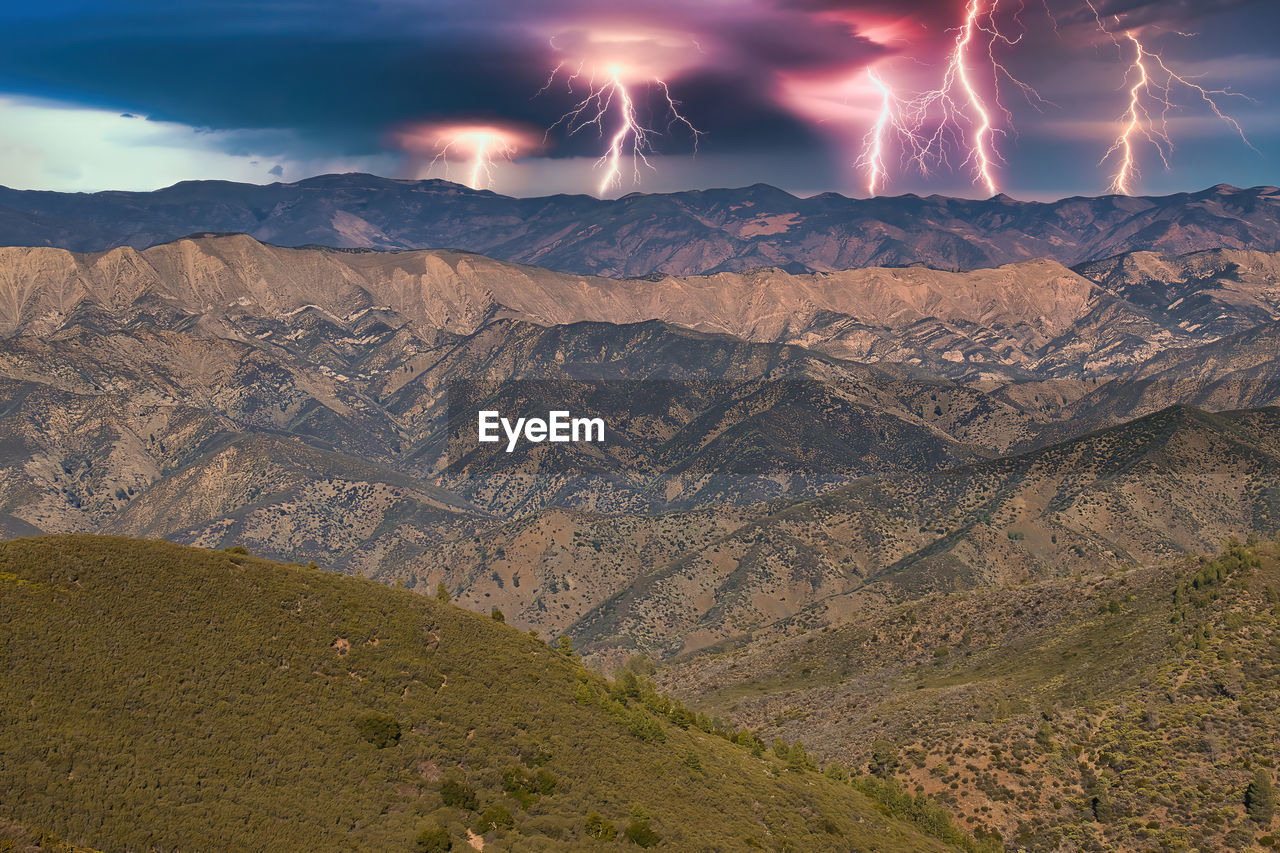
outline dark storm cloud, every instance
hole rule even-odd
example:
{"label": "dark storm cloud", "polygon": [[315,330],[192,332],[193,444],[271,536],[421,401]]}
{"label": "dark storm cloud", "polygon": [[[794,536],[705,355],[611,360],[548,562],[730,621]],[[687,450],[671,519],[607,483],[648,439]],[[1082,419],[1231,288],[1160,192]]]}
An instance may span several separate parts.
{"label": "dark storm cloud", "polygon": [[[957,26],[964,0],[646,0],[197,0],[163,4],[145,0],[51,0],[38,4],[7,3],[0,10],[0,93],[33,96],[216,130],[259,132],[254,144],[273,137],[282,150],[256,153],[278,159],[375,154],[389,150],[394,129],[415,121],[470,119],[511,120],[539,128],[549,126],[574,100],[560,84],[535,97],[558,60],[552,37],[593,28],[660,29],[689,40],[688,57],[668,80],[672,93],[705,134],[701,150],[731,154],[767,150],[808,158],[822,146],[822,128],[787,101],[780,80],[847,74],[892,55],[916,60],[923,75],[940,66],[939,49]],[[1280,3],[1268,0],[1096,0],[1109,30],[1137,27],[1168,31],[1203,29],[1206,35],[1178,48],[1205,62],[1248,51],[1273,58]],[[1099,43],[1101,34],[1083,1],[1027,0],[1017,24],[1035,34],[1011,60],[1028,81],[1069,89],[1075,73],[1062,73],[1077,46]],[[589,133],[556,140],[550,156],[599,154],[599,142]],[[1082,98],[1065,91],[1062,102],[1089,107],[1097,80],[1081,76]],[[1112,120],[1117,108],[1108,104],[1078,118],[1082,122]],[[642,91],[638,101],[658,117],[658,91]],[[1049,11],[1062,24],[1060,35],[1051,33]],[[1250,92],[1265,103],[1270,92]]]}
{"label": "dark storm cloud", "polygon": [[[6,43],[0,53],[0,90],[145,113],[152,118],[214,129],[294,130],[312,153],[364,154],[383,149],[389,128],[414,120],[499,117],[546,126],[572,102],[558,87],[534,99],[556,59],[547,35],[576,26],[658,24],[687,32],[704,50],[674,84],[683,103],[700,106],[700,124],[710,139],[731,139],[748,146],[772,143],[779,136],[804,139],[807,131],[769,97],[771,74],[859,65],[883,51],[840,23],[816,19],[799,9],[750,5],[740,14],[718,17],[710,7],[693,8],[687,3],[514,2],[507,0],[472,2],[248,2],[201,0],[182,4],[119,2],[108,7],[56,2],[40,16],[0,12]],[[561,147],[558,153],[578,153],[590,140],[576,139]],[[732,109],[710,91],[722,86]]]}

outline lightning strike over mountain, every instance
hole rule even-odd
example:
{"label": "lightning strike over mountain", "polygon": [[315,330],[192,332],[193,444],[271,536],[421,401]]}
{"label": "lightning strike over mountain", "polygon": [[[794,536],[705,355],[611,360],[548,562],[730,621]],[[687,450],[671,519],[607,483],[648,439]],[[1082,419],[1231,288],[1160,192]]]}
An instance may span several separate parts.
{"label": "lightning strike over mountain", "polygon": [[963,89],[970,107],[976,117],[976,127],[973,133],[970,157],[975,167],[977,175],[985,185],[990,195],[995,195],[997,188],[992,173],[992,162],[993,153],[990,149],[992,126],[987,107],[971,81],[967,62],[966,53],[974,38],[979,8],[979,0],[970,0],[966,13],[966,19],[957,37],[955,49],[951,56],[944,86],[948,86],[957,80]]}
{"label": "lightning strike over mountain", "polygon": [[[1218,100],[1225,97],[1248,97],[1226,89],[1208,89],[1173,71],[1158,53],[1148,50],[1132,30],[1122,34],[1133,50],[1133,59],[1124,77],[1129,93],[1128,107],[1120,119],[1122,129],[1098,163],[1104,164],[1118,155],[1119,164],[1108,187],[1108,192],[1131,195],[1139,173],[1135,148],[1136,141],[1144,139],[1153,147],[1166,169],[1170,167],[1173,144],[1169,129],[1169,113],[1176,108],[1173,90],[1179,87],[1188,89],[1206,103],[1213,114],[1232,128],[1245,144],[1256,151],[1239,123],[1221,108]],[[1085,0],[1101,30],[1122,51],[1126,45],[1106,27],[1096,7],[1090,0]]]}
{"label": "lightning strike over mountain", "polygon": [[[621,186],[627,158],[630,162],[633,183],[639,183],[643,168],[657,171],[648,158],[655,153],[654,136],[661,132],[644,124],[637,107],[636,94],[640,89],[659,90],[668,119],[666,130],[680,124],[692,135],[695,153],[702,132],[681,112],[664,77],[630,55],[645,47],[652,51],[651,37],[627,38],[592,35],[587,38],[586,48],[603,59],[583,59],[564,80],[571,93],[586,73],[585,95],[548,128],[548,132],[563,126],[570,137],[587,128],[594,128],[601,138],[608,138],[605,150],[593,165],[602,172],[597,191],[601,196]],[[567,64],[562,62],[552,72],[539,94],[550,88]],[[672,44],[666,39],[660,46],[668,51]]]}
{"label": "lightning strike over mountain", "polygon": [[440,165],[448,178],[450,164],[455,158],[467,162],[465,184],[474,190],[487,189],[493,187],[496,165],[501,162],[510,162],[523,153],[529,153],[540,147],[537,137],[529,131],[521,128],[491,124],[428,124],[414,126],[397,134],[400,145],[405,151],[424,157],[432,154],[427,170]]}
{"label": "lightning strike over mountain", "polygon": [[[989,106],[973,82],[970,55],[981,32],[990,36],[987,54],[995,74],[999,66],[994,57],[994,42],[1001,38],[993,20],[998,0],[994,0],[985,12],[981,0],[968,0],[963,24],[957,29],[953,48],[949,53],[941,84],[937,89],[924,93],[913,101],[914,126],[921,127],[928,123],[935,108],[939,114],[937,127],[925,142],[925,153],[941,164],[948,165],[947,143],[954,137],[966,153],[964,163],[973,165],[976,183],[982,183],[991,195],[997,194],[997,186],[994,176],[994,162],[997,156],[993,144],[994,131]],[[918,162],[923,165],[923,156]]]}
{"label": "lightning strike over mountain", "polygon": [[1126,195],[1131,195],[1131,182],[1137,174],[1134,157],[1133,143],[1135,134],[1143,134],[1152,144],[1167,168],[1169,164],[1163,144],[1168,138],[1154,134],[1149,130],[1150,116],[1142,102],[1142,93],[1151,85],[1144,60],[1144,52],[1139,42],[1131,34],[1127,37],[1132,41],[1136,49],[1134,62],[1127,74],[1136,78],[1129,91],[1129,106],[1122,120],[1124,124],[1122,131],[1100,162],[1105,161],[1118,151],[1121,153],[1121,164],[1108,188],[1110,192]]}
{"label": "lightning strike over mountain", "polygon": [[919,140],[912,128],[906,123],[903,114],[903,103],[890,86],[873,68],[868,68],[866,73],[880,98],[880,105],[875,124],[864,136],[862,152],[855,165],[867,172],[867,190],[869,196],[875,196],[882,187],[887,177],[886,150],[891,137],[895,137],[912,151],[912,160],[920,156]]}
{"label": "lightning strike over mountain", "polygon": [[[995,113],[1002,114],[1006,126],[1013,117],[1000,99],[1000,80],[1014,84],[1033,107],[1045,102],[1034,89],[1014,76],[995,56],[998,44],[1017,45],[1022,36],[1011,38],[1001,31],[996,18],[1000,0],[967,0],[962,23],[957,29],[939,86],[903,103],[901,127],[915,148],[909,159],[924,173],[928,174],[930,161],[943,167],[950,166],[953,146],[964,152],[963,165],[972,166],[975,183],[982,185],[991,196],[997,194],[996,166],[1001,160],[995,140],[1006,132],[996,124]],[[987,84],[980,82],[982,75],[991,77]],[[1019,8],[1013,18],[1021,25]]]}

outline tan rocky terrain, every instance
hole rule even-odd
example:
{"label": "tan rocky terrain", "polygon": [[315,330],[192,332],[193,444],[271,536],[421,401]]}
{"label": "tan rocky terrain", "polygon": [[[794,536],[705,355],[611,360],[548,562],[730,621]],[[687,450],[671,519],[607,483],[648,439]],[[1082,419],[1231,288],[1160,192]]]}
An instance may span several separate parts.
{"label": "tan rocky terrain", "polygon": [[1280,351],[1280,323],[1266,323],[1197,347],[1171,350],[1074,400],[1067,408],[1067,416],[1079,419],[1114,420],[1155,411],[1173,399],[1209,409],[1222,410],[1280,403],[1280,384],[1276,369],[1277,355]]}
{"label": "tan rocky terrain", "polygon": [[[1066,440],[1081,431],[1180,403],[1227,410],[1278,401],[1271,324],[1214,337],[1273,312],[1273,256],[1227,251],[1163,260],[1148,255],[1091,268],[1097,283],[1051,262],[1034,261],[987,271],[948,274],[918,267],[797,275],[777,271],[624,281],[561,274],[450,252],[378,253],[276,248],[234,235],[80,256],[55,249],[0,249],[0,369],[5,453],[0,459],[0,521],[11,534],[108,529],[217,545],[242,542],[266,554],[305,562],[319,556],[346,570],[434,582],[443,561],[458,589],[478,601],[496,596],[525,619],[542,612],[529,579],[559,570],[530,563],[514,598],[514,571],[466,547],[480,531],[523,518],[546,538],[543,519],[561,513],[618,565],[583,569],[576,603],[559,602],[537,624],[558,631],[615,593],[688,550],[678,541],[646,553],[594,529],[618,515],[634,529],[655,514],[705,507],[740,520],[747,506],[810,497],[870,476],[922,514],[910,479]],[[478,404],[537,413],[562,405],[607,416],[611,439],[603,447],[526,445],[513,454],[479,452],[462,411]],[[1169,299],[1148,311],[1158,274],[1228,318],[1208,331],[1186,331]],[[867,527],[877,565],[890,565],[932,542]],[[870,364],[830,355],[872,337],[894,348],[891,358]],[[1220,532],[1250,530],[1242,516],[1219,515],[1200,539],[1166,537],[1179,548],[1200,548]],[[1031,363],[1046,376],[1015,381],[988,375],[988,356],[1018,372]],[[787,606],[760,599],[770,618],[797,613],[795,593]],[[955,354],[955,340],[984,337],[981,354]],[[995,562],[1020,561],[1018,548],[1000,547]],[[927,373],[925,363],[955,368],[950,379]],[[943,521],[913,516],[912,524],[931,530]]]}
{"label": "tan rocky terrain", "polygon": [[[957,377],[1071,377],[1109,375],[1168,349],[1210,342],[1228,330],[1278,316],[1275,287],[1231,285],[1249,298],[1223,301],[1224,279],[1239,278],[1237,262],[1195,281],[1224,319],[1216,325],[1200,323],[1199,301],[1183,298],[1188,320],[1172,302],[1156,313],[1056,263],[1036,260],[962,274],[918,268],[869,268],[800,275],[777,271],[621,280],[567,275],[447,251],[387,253],[275,248],[243,236],[188,239],[142,251],[126,248],[82,256],[55,249],[0,249],[0,334],[50,335],[86,310],[105,311],[118,321],[146,319],[171,327],[197,324],[222,337],[253,337],[264,346],[288,346],[298,323],[329,323],[347,327],[354,334],[335,343],[359,347],[358,327],[395,317],[393,326],[470,335],[494,317],[510,317],[549,327],[586,321],[625,324],[655,320],[750,341],[795,344],[859,362],[914,365]],[[289,331],[238,328],[246,318],[287,324]],[[1267,256],[1240,256],[1243,263],[1260,266]],[[1113,272],[1099,268],[1103,280]]]}

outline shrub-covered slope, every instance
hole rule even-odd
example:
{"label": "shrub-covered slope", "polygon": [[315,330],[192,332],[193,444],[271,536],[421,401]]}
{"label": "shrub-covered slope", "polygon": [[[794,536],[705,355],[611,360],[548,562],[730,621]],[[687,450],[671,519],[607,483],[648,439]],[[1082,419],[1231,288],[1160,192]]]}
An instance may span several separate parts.
{"label": "shrub-covered slope", "polygon": [[57,536],[0,543],[0,840],[54,838],[103,850],[410,850],[463,849],[483,836],[486,850],[628,849],[637,843],[673,850],[932,850],[946,847],[887,815],[851,786],[709,733],[642,690],[622,689],[588,673],[572,655],[490,619],[402,590],[301,567],[159,542],[88,536]]}
{"label": "shrub-covered slope", "polygon": [[1274,811],[1256,789],[1275,782],[1280,755],[1280,542],[1231,543],[1218,558],[1192,558],[1101,574],[1084,574],[982,590],[937,593],[830,627],[669,668],[658,676],[681,695],[767,738],[801,739],[815,754],[860,768],[872,763],[910,789],[921,788],[944,803],[965,825],[979,823],[1000,833],[1011,851],[1204,851],[1280,849]]}

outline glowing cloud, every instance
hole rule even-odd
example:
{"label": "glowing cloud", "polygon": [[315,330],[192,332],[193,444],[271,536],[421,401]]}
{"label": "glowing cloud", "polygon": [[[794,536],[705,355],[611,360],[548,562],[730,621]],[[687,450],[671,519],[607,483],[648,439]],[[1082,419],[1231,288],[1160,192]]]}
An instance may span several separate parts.
{"label": "glowing cloud", "polygon": [[493,186],[496,163],[505,161],[509,162],[524,154],[536,153],[543,148],[543,140],[532,130],[509,124],[485,123],[422,123],[402,130],[395,134],[399,147],[410,154],[422,158],[431,157],[427,170],[442,165],[445,178],[449,178],[449,166],[454,159],[464,161],[466,171],[463,182],[472,189],[487,189]]}

